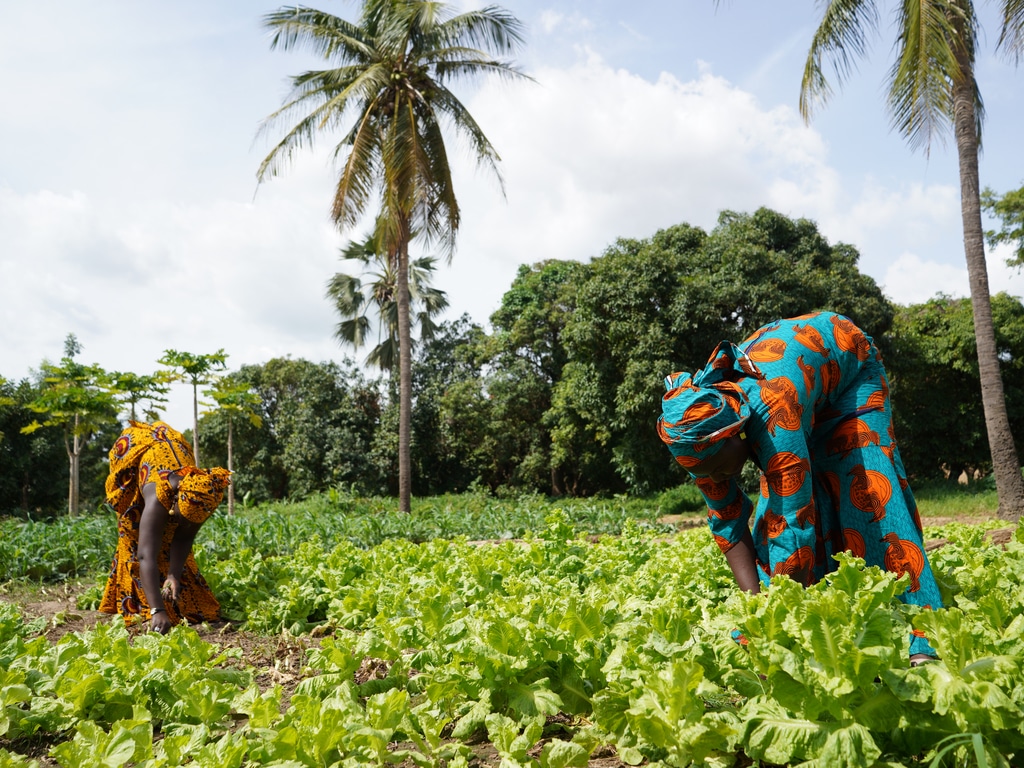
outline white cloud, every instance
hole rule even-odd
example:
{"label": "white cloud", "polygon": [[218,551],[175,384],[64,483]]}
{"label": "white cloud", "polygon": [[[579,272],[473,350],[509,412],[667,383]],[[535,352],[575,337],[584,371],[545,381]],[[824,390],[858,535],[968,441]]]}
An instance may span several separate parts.
{"label": "white cloud", "polygon": [[[905,252],[886,270],[882,285],[884,291],[891,300],[901,304],[923,303],[941,293],[956,298],[969,297],[970,291],[966,265],[952,265],[923,258],[915,253]],[[987,255],[987,267],[990,293],[1006,292],[1017,297],[1024,296],[1024,276],[1019,268],[1007,266],[1006,260],[1010,255],[1011,248],[1001,246]]]}
{"label": "white cloud", "polygon": [[462,171],[458,180],[464,225],[452,270],[437,281],[451,293],[457,312],[461,304],[480,321],[496,309],[518,265],[546,258],[588,259],[599,254],[618,237],[648,237],[658,229],[683,222],[711,229],[722,209],[749,211],[765,204],[791,215],[814,215],[838,205],[839,180],[826,161],[826,147],[815,130],[805,127],[790,108],[762,109],[754,97],[706,70],[698,79],[686,83],[665,72],[655,82],[609,66],[595,53],[586,51],[580,61],[566,69],[542,69],[533,73],[537,83],[490,84],[479,91],[469,107],[502,156],[508,199],[504,202],[485,178]]}
{"label": "white cloud", "polygon": [[551,35],[557,32],[570,33],[575,33],[592,30],[594,26],[590,20],[578,12],[567,14],[551,9],[544,9],[538,17],[538,26],[540,31],[547,35]]}
{"label": "white cloud", "polygon": [[891,300],[901,304],[921,303],[941,293],[956,297],[965,295],[963,288],[966,284],[967,277],[966,268],[958,267],[927,260],[913,253],[903,253],[886,270],[884,278],[880,281],[882,289]]}

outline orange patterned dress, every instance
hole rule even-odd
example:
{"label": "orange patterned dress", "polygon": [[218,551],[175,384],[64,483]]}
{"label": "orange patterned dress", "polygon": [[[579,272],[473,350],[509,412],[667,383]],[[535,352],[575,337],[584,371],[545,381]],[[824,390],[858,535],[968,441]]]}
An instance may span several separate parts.
{"label": "orange patterned dress", "polygon": [[[162,421],[151,425],[132,421],[110,451],[110,472],[107,482],[107,501],[117,511],[118,543],[99,610],[111,614],[120,613],[128,625],[150,618],[149,605],[141,582],[138,558],[139,526],[144,504],[141,488],[149,481],[157,484],[159,500],[171,511],[164,531],[158,561],[161,582],[167,577],[170,546],[182,515],[200,524],[216,506],[226,482],[224,470],[212,470],[213,474],[194,469],[193,451],[183,436]],[[180,593],[177,600],[165,600],[165,607],[172,625],[184,620],[190,623],[219,620],[221,606],[198,569],[191,551],[186,559],[180,581]],[[181,474],[183,468],[186,475],[196,475],[198,485],[193,493],[173,490],[166,481],[170,473]]]}
{"label": "orange patterned dress", "polygon": [[[724,437],[744,433],[762,475],[756,510],[733,478],[717,482],[706,476],[696,478],[709,510],[709,523],[716,542],[726,552],[740,541],[745,530],[751,529],[760,579],[766,587],[772,575],[784,573],[806,585],[817,581],[838,566],[832,554],[845,550],[893,573],[909,575],[910,585],[902,597],[908,603],[934,608],[942,607],[938,587],[924,551],[920,518],[894,436],[887,378],[880,356],[871,338],[845,316],[824,312],[778,321],[758,330],[742,344],[721,343],[702,372],[672,374],[667,380],[658,432],[679,463],[686,468],[698,466]],[[913,638],[911,653],[932,653],[925,638]]]}

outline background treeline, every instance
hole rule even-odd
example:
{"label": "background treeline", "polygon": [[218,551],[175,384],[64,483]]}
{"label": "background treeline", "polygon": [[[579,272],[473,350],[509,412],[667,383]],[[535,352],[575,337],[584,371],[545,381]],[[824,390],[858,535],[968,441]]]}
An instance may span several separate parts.
{"label": "background treeline", "polygon": [[[490,334],[466,317],[441,324],[433,338],[418,345],[414,357],[413,477],[415,495],[434,495],[480,488],[496,492],[583,496],[598,494],[657,492],[686,480],[654,434],[664,374],[701,367],[720,339],[740,340],[763,323],[823,308],[847,314],[877,340],[890,373],[897,432],[908,471],[916,477],[957,476],[965,467],[987,469],[988,457],[969,300],[939,296],[923,304],[902,307],[889,302],[873,279],[857,270],[858,251],[850,245],[829,243],[813,222],[762,209],[752,214],[724,212],[711,233],[683,223],[642,240],[622,239],[588,264],[553,259],[522,267],[492,317]],[[225,410],[209,411],[198,422],[204,465],[226,465],[230,417],[236,492],[243,503],[302,497],[334,486],[369,496],[396,492],[398,400],[391,378],[371,379],[352,362],[318,362],[280,358],[225,374],[230,383],[246,386],[259,397],[258,424]],[[43,515],[61,510],[67,495],[68,461],[59,429],[20,430],[39,416],[25,406],[37,398],[42,382],[25,380],[0,384],[0,514]],[[1024,305],[1016,298],[998,293],[993,308],[1008,408],[1015,435],[1024,434]],[[97,504],[102,496],[106,454],[121,425],[115,421],[97,430],[83,450],[80,470],[83,507]]]}

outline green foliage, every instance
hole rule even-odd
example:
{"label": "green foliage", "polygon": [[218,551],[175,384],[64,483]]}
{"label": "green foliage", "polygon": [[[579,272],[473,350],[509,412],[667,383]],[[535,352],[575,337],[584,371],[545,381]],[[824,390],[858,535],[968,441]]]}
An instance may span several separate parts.
{"label": "green foliage", "polygon": [[211,354],[199,354],[167,349],[157,363],[171,369],[162,375],[169,381],[183,381],[192,385],[194,418],[193,429],[193,445],[196,462],[202,462],[199,450],[198,407],[198,386],[213,383],[217,379],[219,372],[226,370],[226,361],[228,356],[223,349]]}
{"label": "green foliage", "polygon": [[56,430],[40,430],[29,433],[21,431],[37,419],[37,414],[28,408],[28,404],[37,400],[41,393],[41,386],[24,379],[18,382],[6,381],[0,384],[0,430],[4,434],[0,444],[0,515],[17,515],[25,517],[32,515],[53,515],[65,504],[69,468],[61,433]]}
{"label": "green foliage", "polygon": [[[107,375],[106,386],[114,394],[122,408],[127,408],[129,420],[138,420],[153,421],[159,419],[159,412],[167,401],[167,395],[169,391],[168,376],[164,373],[142,375],[131,372],[112,372]],[[144,400],[148,402],[148,406],[139,414],[136,407]]]}
{"label": "green foliage", "polygon": [[[969,300],[940,296],[922,304],[898,308],[891,332],[886,340],[889,350],[886,360],[891,382],[894,415],[903,459],[909,473],[931,477],[940,476],[944,465],[954,479],[965,469],[980,468],[987,472],[991,462],[981,398],[972,308]],[[992,312],[1004,391],[1011,426],[1015,434],[1024,434],[1024,303],[1004,292],[992,296]]]}
{"label": "green foliage", "polygon": [[492,453],[499,441],[490,422],[490,401],[485,393],[480,371],[480,350],[484,343],[484,331],[464,314],[459,320],[442,323],[430,339],[420,346],[413,362],[413,391],[416,403],[412,421],[413,463],[413,487],[415,495],[434,495],[464,490],[487,476]]}
{"label": "green foliage", "polygon": [[[338,484],[355,484],[372,493],[380,487],[367,454],[381,413],[378,392],[350,362],[344,365],[278,358],[261,365],[247,365],[224,379],[224,387],[241,389],[259,399],[248,400],[253,418],[233,422],[234,469],[236,486],[250,493],[252,503],[288,497],[299,498]],[[225,467],[227,463],[228,422],[233,412],[224,409],[201,417],[208,461]]]}
{"label": "green foliage", "polygon": [[664,376],[674,371],[699,369],[721,339],[739,341],[763,323],[824,308],[846,314],[873,336],[881,336],[891,324],[893,309],[871,277],[857,271],[857,250],[845,244],[830,245],[812,221],[790,219],[766,208],[749,215],[724,211],[711,234],[684,224],[660,231],[648,240],[621,240],[593,263],[575,291],[575,308],[561,336],[568,358],[555,388],[547,418],[553,441],[553,463],[572,476],[566,487],[577,493],[593,492],[600,488],[645,493],[680,483],[682,475],[654,434]]}
{"label": "green foliage", "polygon": [[985,234],[987,241],[992,248],[1003,243],[1013,245],[1014,251],[1013,256],[1007,260],[1008,265],[1024,266],[1024,187],[1007,192],[1001,196],[997,196],[993,190],[986,188],[981,195],[982,208],[1001,222],[1000,230],[988,230]]}
{"label": "green foliage", "polygon": [[[1024,748],[1019,725],[1024,715],[1018,682],[1024,670],[1024,607],[1018,586],[1024,578],[1024,541],[989,547],[976,526],[950,525],[936,531],[950,542],[931,556],[951,595],[944,609],[924,612],[897,599],[907,583],[845,554],[829,578],[807,589],[781,576],[760,596],[737,593],[722,555],[704,529],[669,537],[626,520],[616,536],[586,537],[565,511],[532,504],[545,520],[522,540],[471,544],[464,538],[418,542],[396,538],[365,548],[343,540],[327,546],[310,528],[325,508],[287,529],[263,519],[250,549],[231,539],[220,549],[201,546],[202,566],[222,600],[251,629],[324,635],[308,655],[306,672],[284,707],[280,686],[261,690],[237,660],[182,625],[169,634],[130,637],[119,619],[50,643],[10,603],[0,602],[0,729],[13,765],[27,764],[18,751],[28,740],[49,734],[52,757],[67,765],[174,765],[190,759],[198,765],[466,765],[472,754],[467,743],[486,737],[508,766],[585,766],[598,746],[611,745],[626,764],[713,765],[749,760],[772,765],[940,765],[967,758],[981,764],[1008,765]],[[906,656],[911,628],[925,631],[943,660],[911,669]],[[742,631],[744,646],[733,641],[733,628]],[[293,535],[294,547],[274,552]],[[330,503],[355,505],[340,496]]]}

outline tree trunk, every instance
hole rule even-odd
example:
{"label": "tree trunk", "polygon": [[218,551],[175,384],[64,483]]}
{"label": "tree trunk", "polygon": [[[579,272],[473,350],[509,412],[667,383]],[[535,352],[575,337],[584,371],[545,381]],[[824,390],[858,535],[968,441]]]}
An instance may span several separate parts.
{"label": "tree trunk", "polygon": [[197,385],[194,381],[193,386],[194,397],[193,400],[193,441],[194,459],[197,467],[201,467],[198,440],[198,406]]}
{"label": "tree trunk", "polygon": [[[227,461],[227,468],[229,472],[233,472],[233,421],[229,412],[228,419]],[[228,516],[233,515],[235,506],[234,491],[234,484],[232,481],[228,486]]]}
{"label": "tree trunk", "polygon": [[73,500],[72,504],[73,514],[78,515],[80,508],[80,456],[84,440],[76,435],[74,443],[73,470]]}
{"label": "tree trunk", "polygon": [[75,513],[74,506],[74,482],[75,470],[74,451],[72,445],[68,440],[67,435],[65,435],[65,445],[66,451],[69,461],[69,475],[68,498],[68,515],[72,517]]}
{"label": "tree trunk", "polygon": [[964,245],[971,295],[983,407],[998,496],[998,518],[1016,522],[1024,509],[1024,483],[1009,423],[996,345],[990,298],[981,215],[978,163],[979,144],[972,61],[965,55],[960,55],[963,78],[953,85],[954,123],[959,162]]}
{"label": "tree trunk", "polygon": [[69,516],[77,515],[79,507],[79,458],[81,450],[80,444],[81,438],[78,433],[79,425],[79,417],[76,413],[70,444],[65,439],[65,445],[69,460],[69,483],[68,512]]}
{"label": "tree trunk", "polygon": [[411,340],[410,297],[408,278],[409,226],[406,220],[400,223],[401,229],[398,245],[397,285],[398,297],[399,365],[400,374],[399,385],[400,410],[399,437],[399,509],[403,512],[411,512],[411,427],[412,401]]}

